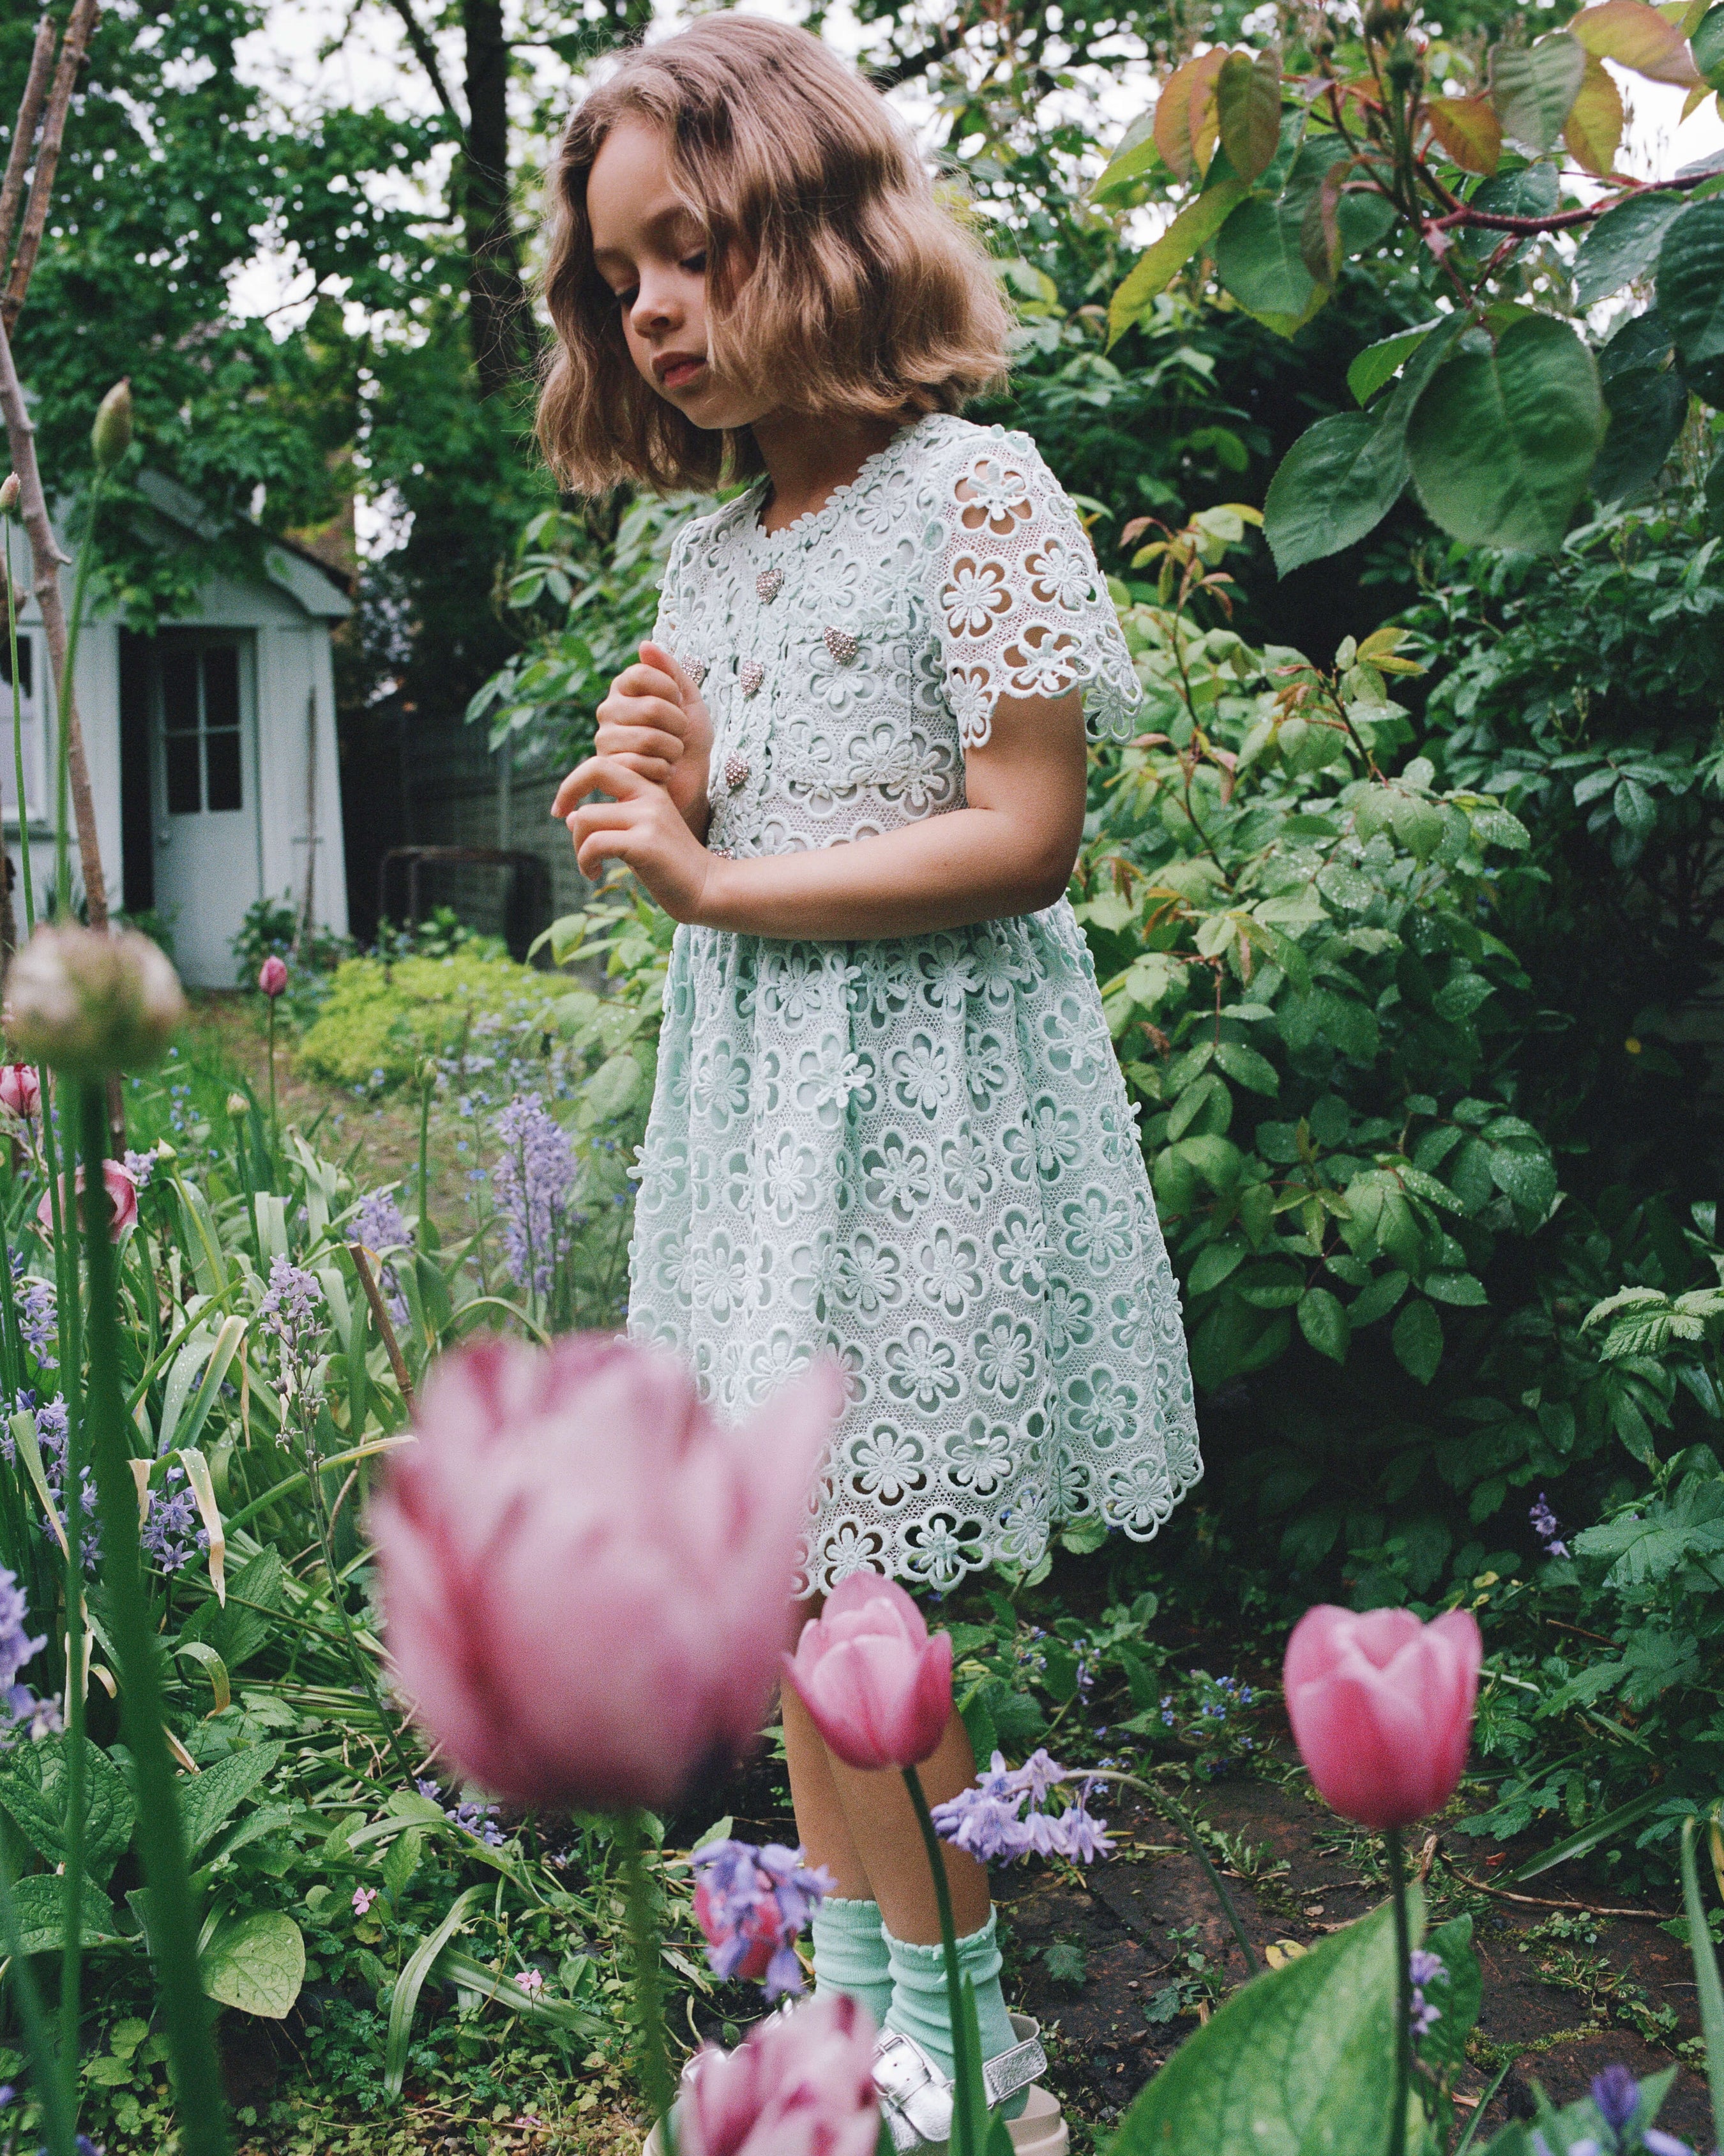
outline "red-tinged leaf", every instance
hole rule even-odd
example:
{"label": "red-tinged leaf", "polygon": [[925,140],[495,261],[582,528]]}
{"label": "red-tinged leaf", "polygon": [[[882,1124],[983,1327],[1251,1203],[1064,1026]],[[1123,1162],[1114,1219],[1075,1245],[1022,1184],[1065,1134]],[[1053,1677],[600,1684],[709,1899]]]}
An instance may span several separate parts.
{"label": "red-tinged leaf", "polygon": [[1194,178],[1205,167],[1218,133],[1213,112],[1216,79],[1229,54],[1219,47],[1179,67],[1165,85],[1156,108],[1153,132],[1157,148],[1171,169],[1182,178]]}
{"label": "red-tinged leaf", "polygon": [[1603,178],[1613,172],[1624,124],[1624,110],[1616,84],[1602,60],[1588,53],[1583,85],[1565,122],[1564,139],[1570,151],[1584,168]]}
{"label": "red-tinged leaf", "polygon": [[1491,176],[1496,172],[1502,148],[1502,130],[1490,98],[1482,95],[1466,98],[1442,98],[1431,100],[1424,109],[1433,132],[1444,153],[1465,171]]}
{"label": "red-tinged leaf", "polygon": [[1221,142],[1235,172],[1248,182],[1255,181],[1271,164],[1279,145],[1280,119],[1280,54],[1275,47],[1257,54],[1229,53],[1216,78],[1217,114]]}
{"label": "red-tinged leaf", "polygon": [[1214,238],[1229,213],[1248,192],[1244,182],[1229,177],[1201,194],[1187,206],[1133,266],[1113,296],[1109,310],[1110,343],[1116,340],[1194,254]]}
{"label": "red-tinged leaf", "polygon": [[1582,11],[1567,25],[1567,31],[1594,58],[1611,59],[1647,78],[1688,88],[1699,78],[1683,31],[1644,0],[1599,0],[1599,3]]}
{"label": "red-tinged leaf", "polygon": [[1333,287],[1342,253],[1339,229],[1339,208],[1343,185],[1356,161],[1347,160],[1331,164],[1308,201],[1301,223],[1301,243],[1304,263],[1311,279],[1325,288]]}

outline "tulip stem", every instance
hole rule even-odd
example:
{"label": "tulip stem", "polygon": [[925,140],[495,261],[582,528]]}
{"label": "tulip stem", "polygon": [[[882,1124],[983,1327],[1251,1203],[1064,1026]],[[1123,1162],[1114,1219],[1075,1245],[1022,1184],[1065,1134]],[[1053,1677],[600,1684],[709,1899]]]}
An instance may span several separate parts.
{"label": "tulip stem", "polygon": [[155,1645],[141,1569],[137,1495],[130,1466],[121,1370],[116,1285],[104,1165],[107,1137],[103,1086],[94,1079],[77,1087],[86,1183],[84,1211],[89,1287],[89,1368],[84,1408],[94,1457],[108,1618],[120,1666],[124,1727],[132,1751],[137,1791],[136,1839],[144,1872],[150,1946],[171,2061],[173,2091],[185,2156],[229,2156],[226,2109],[215,2049],[211,2010],[198,1975],[198,1907],[192,1887],[167,1738]]}
{"label": "tulip stem", "polygon": [[1405,2156],[1408,2099],[1412,2079],[1412,2040],[1413,1991],[1407,1877],[1400,1830],[1392,1826],[1385,1830],[1385,1842],[1393,1899],[1396,1948],[1396,1999],[1395,2086],[1387,2156]]}
{"label": "tulip stem", "polygon": [[668,2119],[675,2094],[665,2051],[660,2002],[660,1942],[652,1886],[644,1855],[645,1841],[640,1811],[632,1808],[620,1815],[617,1832],[623,1852],[629,1935],[634,1966],[635,2003],[639,2038],[639,2075],[649,2107],[656,2122]]}
{"label": "tulip stem", "polygon": [[957,1958],[956,1926],[942,1847],[935,1828],[916,1768],[911,1764],[901,1770],[920,1829],[931,1870],[939,1918],[949,2010],[952,2031],[957,2084],[952,2140],[952,2156],[981,2156],[969,2147],[972,2118],[985,2113],[985,2096],[967,2090],[967,2068],[962,1982]]}

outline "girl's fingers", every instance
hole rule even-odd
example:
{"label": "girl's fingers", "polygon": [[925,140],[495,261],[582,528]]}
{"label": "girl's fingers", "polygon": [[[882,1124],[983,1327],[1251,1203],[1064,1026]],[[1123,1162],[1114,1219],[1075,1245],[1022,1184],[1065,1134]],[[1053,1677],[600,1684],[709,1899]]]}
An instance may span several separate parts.
{"label": "girl's fingers", "polygon": [[641,660],[647,667],[659,669],[669,673],[675,680],[680,698],[685,701],[696,698],[699,693],[675,655],[665,648],[649,640],[639,647]]}
{"label": "girl's fingers", "polygon": [[649,783],[618,757],[596,754],[582,763],[564,779],[558,789],[550,814],[563,821],[586,796],[597,792],[607,793],[620,801],[639,798],[644,793]]}
{"label": "girl's fingers", "polygon": [[685,744],[680,737],[648,726],[608,721],[598,726],[594,752],[600,756],[618,755],[629,759],[645,758],[658,761],[668,766],[678,761],[683,754]]}
{"label": "girl's fingers", "polygon": [[597,716],[601,726],[608,724],[654,727],[682,738],[690,723],[681,705],[662,695],[626,694],[616,685],[598,708]]}
{"label": "girl's fingers", "polygon": [[668,668],[634,663],[613,677],[610,695],[627,698],[659,698],[680,715],[684,700],[684,690],[676,675]]}

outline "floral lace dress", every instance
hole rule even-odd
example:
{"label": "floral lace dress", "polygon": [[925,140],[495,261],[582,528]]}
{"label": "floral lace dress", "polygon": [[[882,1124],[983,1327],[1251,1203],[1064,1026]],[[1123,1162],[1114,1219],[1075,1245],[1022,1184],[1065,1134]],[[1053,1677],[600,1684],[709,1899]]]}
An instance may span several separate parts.
{"label": "floral lace dress", "polygon": [[[1038,913],[897,940],[783,941],[685,925],[675,934],[632,1253],[631,1332],[678,1351],[718,1410],[739,1419],[822,1351],[843,1359],[852,1389],[813,1504],[805,1578],[818,1592],[859,1567],[943,1587],[996,1559],[1034,1563],[1057,1522],[1089,1517],[1147,1539],[1202,1471],[1178,1301],[1088,951],[1065,901]],[[1126,733],[1141,692],[1086,535],[1028,437],[937,414],[911,424],[819,510],[770,535],[759,523],[762,485],[683,528],[671,553],[657,634],[701,684],[715,727],[709,845],[737,857],[839,844],[964,805],[966,747],[985,745],[998,697],[1057,697],[1080,686],[1092,728]]]}

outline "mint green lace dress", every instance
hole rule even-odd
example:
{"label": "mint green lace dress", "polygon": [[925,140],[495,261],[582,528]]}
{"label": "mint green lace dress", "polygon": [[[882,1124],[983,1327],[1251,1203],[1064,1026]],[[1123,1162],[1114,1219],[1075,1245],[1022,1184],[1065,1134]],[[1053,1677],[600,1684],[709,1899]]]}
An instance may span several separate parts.
{"label": "mint green lace dress", "polygon": [[[916,937],[847,942],[778,940],[684,926],[675,937],[631,1256],[630,1332],[680,1353],[720,1413],[739,1419],[823,1351],[842,1358],[851,1393],[812,1506],[805,1580],[823,1591],[859,1567],[943,1587],[997,1559],[1033,1563],[1059,1522],[1091,1518],[1147,1539],[1202,1472],[1178,1300],[1088,952],[1067,902],[1040,912]],[[715,726],[709,844],[738,857],[844,843],[964,805],[964,749],[986,743],[996,699],[1082,694],[1093,729],[1128,734],[1141,691],[1086,535],[1028,437],[935,414],[910,425],[819,510],[772,535],[760,526],[761,485],[683,528],[670,554],[657,635],[701,683]]]}

